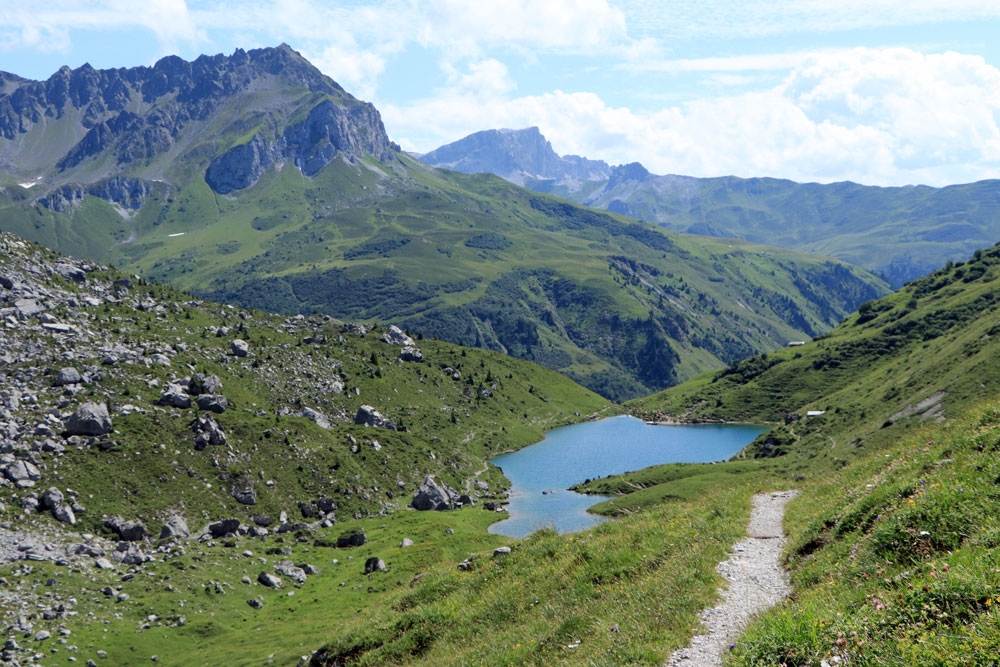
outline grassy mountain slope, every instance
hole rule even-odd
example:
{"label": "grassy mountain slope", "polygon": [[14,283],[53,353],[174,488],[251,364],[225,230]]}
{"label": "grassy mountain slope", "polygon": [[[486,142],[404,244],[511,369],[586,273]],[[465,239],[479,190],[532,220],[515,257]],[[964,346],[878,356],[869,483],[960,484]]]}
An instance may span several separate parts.
{"label": "grassy mountain slope", "polygon": [[[0,96],[6,119],[0,125],[0,227],[67,253],[84,255],[216,299],[288,313],[319,313],[365,321],[393,320],[431,336],[500,351],[549,366],[612,398],[632,397],[677,383],[702,371],[827,330],[862,302],[884,293],[885,285],[868,274],[834,261],[735,242],[676,236],[621,216],[596,212],[516,187],[495,178],[435,170],[403,154],[388,140],[376,110],[350,96],[287,46],[184,61],[167,57],[151,68],[61,71],[45,82],[8,81],[18,93]],[[26,145],[45,144],[47,160],[27,168]]]}
{"label": "grassy mountain slope", "polygon": [[479,132],[424,155],[422,161],[467,172],[488,171],[531,189],[663,225],[674,231],[735,238],[839,258],[880,274],[896,287],[940,267],[944,261],[965,259],[974,249],[995,243],[1000,232],[997,204],[1000,199],[1000,181],[992,180],[946,187],[875,187],[846,182],[826,184],[793,182],[785,179],[724,177],[708,178],[651,174],[638,162],[614,167],[575,156],[557,156],[536,128]]}
{"label": "grassy mountain slope", "polygon": [[[687,384],[634,402],[631,409],[649,418],[670,418],[684,420],[762,421],[780,424],[748,447],[747,456],[768,457],[794,453],[815,458],[835,467],[863,452],[894,441],[912,427],[954,415],[1000,390],[1000,369],[997,365],[1000,323],[995,312],[1000,293],[1000,246],[976,252],[968,262],[950,265],[910,284],[892,295],[863,305],[857,313],[818,341],[742,361],[721,372],[708,373]],[[806,411],[825,412],[820,416],[806,417]]]}

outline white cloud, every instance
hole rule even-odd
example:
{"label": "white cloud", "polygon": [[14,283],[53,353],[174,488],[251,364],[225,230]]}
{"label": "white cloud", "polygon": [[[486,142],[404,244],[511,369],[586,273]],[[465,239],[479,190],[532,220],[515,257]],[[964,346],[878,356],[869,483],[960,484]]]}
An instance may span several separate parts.
{"label": "white cloud", "polygon": [[51,0],[43,4],[10,2],[0,7],[0,38],[4,49],[29,48],[44,51],[67,51],[71,46],[71,31],[78,29],[105,30],[140,28],[148,30],[155,35],[164,53],[177,51],[182,43],[193,43],[196,38],[196,27],[190,16],[185,0],[147,0],[137,3],[127,0],[99,0],[84,8],[71,0]]}
{"label": "white cloud", "polygon": [[858,49],[804,57],[781,84],[764,91],[700,100],[645,114],[610,106],[594,93],[556,93],[510,98],[501,88],[484,97],[467,96],[458,87],[440,91],[436,97],[407,107],[388,106],[382,111],[389,130],[424,152],[482,128],[539,126],[559,153],[575,153],[616,163],[639,160],[655,173],[676,173],[700,176],[734,175],[783,177],[806,181],[855,180],[870,184],[946,183],[1000,176],[1000,72],[979,57],[954,53],[926,55],[906,49]]}

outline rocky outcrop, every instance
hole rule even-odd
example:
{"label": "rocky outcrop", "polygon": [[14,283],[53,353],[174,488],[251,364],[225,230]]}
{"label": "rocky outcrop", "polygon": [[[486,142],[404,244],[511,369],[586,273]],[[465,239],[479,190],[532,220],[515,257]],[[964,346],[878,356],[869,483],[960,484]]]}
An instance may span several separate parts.
{"label": "rocky outcrop", "polygon": [[417,510],[424,511],[453,509],[458,501],[460,496],[456,490],[444,484],[439,484],[432,476],[428,475],[424,479],[419,488],[412,498],[412,506]]}
{"label": "rocky outcrop", "polygon": [[89,402],[80,406],[66,421],[66,434],[70,436],[74,435],[99,436],[111,433],[112,423],[106,404]]}
{"label": "rocky outcrop", "polygon": [[354,423],[360,425],[376,428],[381,428],[389,430],[396,430],[396,425],[391,421],[387,419],[373,407],[368,405],[363,405],[359,407],[354,419]]}

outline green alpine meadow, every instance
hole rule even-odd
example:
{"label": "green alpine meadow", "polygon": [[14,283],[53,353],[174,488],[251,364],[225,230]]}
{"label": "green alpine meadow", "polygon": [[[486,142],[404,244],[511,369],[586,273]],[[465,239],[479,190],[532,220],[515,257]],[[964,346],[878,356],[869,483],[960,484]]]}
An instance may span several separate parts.
{"label": "green alpine meadow", "polygon": [[[1000,245],[995,237],[995,180],[942,187],[797,182],[774,178],[654,176],[641,165],[557,155],[538,129],[481,131],[425,154],[412,149],[469,104],[486,120],[543,110],[555,98],[583,138],[594,97],[573,93],[530,95],[531,104],[502,105],[519,72],[496,60],[441,64],[445,83],[393,78],[401,90],[461,86],[447,112],[361,101],[323,71],[345,62],[344,42],[313,62],[287,44],[193,58],[170,55],[133,67],[64,66],[44,81],[0,71],[0,665],[372,665],[958,666],[1000,664]],[[566,433],[620,422],[657,434],[685,424],[682,457],[632,471],[628,438],[598,440],[609,463],[595,475],[578,439],[543,466],[575,474],[571,489],[522,485],[506,453],[537,451],[554,428]],[[309,30],[332,31],[364,17],[401,41],[353,62],[345,81],[430,53],[446,27],[448,48],[476,55],[451,9],[423,25],[413,17],[424,5],[329,7]],[[761,133],[757,148],[782,168],[838,174],[843,166],[797,134],[810,115],[780,116],[779,103],[760,125],[738,116],[718,134]],[[541,518],[523,538],[497,534],[527,496],[557,505],[573,491],[600,525],[564,534]],[[806,107],[838,86],[802,92],[828,58],[875,58],[856,50],[807,55],[777,89]],[[262,8],[207,8],[192,0],[184,14],[194,27],[225,17],[226,31],[251,33],[247,16],[290,30]],[[901,141],[898,158],[923,176],[925,152],[951,164],[970,156],[959,127],[933,152]],[[571,33],[612,30],[618,15],[595,3],[537,20],[556,40],[564,18],[590,13]],[[0,21],[5,50],[76,32],[77,28],[42,29],[14,13]],[[624,126],[600,133],[600,145],[637,145],[631,132],[660,147],[627,108],[607,109]],[[727,57],[649,63],[680,87],[687,75],[731,65]],[[873,84],[858,87],[835,114],[890,112],[864,97]],[[745,435],[720,456],[703,438],[733,424]],[[693,133],[691,115],[710,107],[678,103],[662,116]],[[719,145],[679,143],[676,150],[706,162]],[[787,161],[778,161],[767,136],[785,123]],[[737,63],[740,73],[800,56],[779,54]],[[744,75],[711,78],[711,86],[757,86]],[[524,7],[491,14],[501,33]],[[971,74],[959,106],[977,109]],[[887,121],[862,137],[873,144],[891,132]],[[179,40],[192,45],[215,30],[200,27]],[[627,45],[631,57],[655,52],[642,40]],[[861,70],[894,81],[886,63]],[[960,72],[961,54],[948,53],[948,72]],[[608,45],[588,43],[585,50],[610,58]],[[813,129],[829,145],[830,118]],[[925,129],[948,125],[907,114]],[[639,69],[616,69],[624,87]],[[320,11],[307,1],[289,16]],[[578,69],[598,81],[601,67]]]}

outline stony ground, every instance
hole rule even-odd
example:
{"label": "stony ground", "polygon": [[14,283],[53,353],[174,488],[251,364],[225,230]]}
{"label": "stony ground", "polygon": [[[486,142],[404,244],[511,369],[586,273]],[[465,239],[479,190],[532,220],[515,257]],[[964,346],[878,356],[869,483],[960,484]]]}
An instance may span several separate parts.
{"label": "stony ground", "polygon": [[729,582],[722,599],[716,606],[703,612],[702,616],[705,632],[694,637],[687,647],[677,650],[666,663],[667,667],[706,667],[720,664],[730,645],[755,615],[779,602],[790,592],[787,575],[780,565],[780,558],[786,542],[782,525],[786,503],[797,495],[795,491],[758,494],[753,498],[753,506],[748,529],[748,537],[736,543],[729,558],[718,566],[718,572]]}

